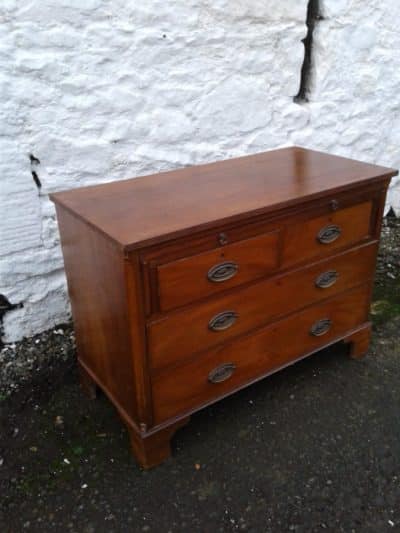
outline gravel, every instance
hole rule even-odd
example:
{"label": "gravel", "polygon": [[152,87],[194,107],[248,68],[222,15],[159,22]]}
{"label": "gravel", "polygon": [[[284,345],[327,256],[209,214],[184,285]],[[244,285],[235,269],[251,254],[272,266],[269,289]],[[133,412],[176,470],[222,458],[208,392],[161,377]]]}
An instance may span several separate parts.
{"label": "gravel", "polygon": [[54,370],[59,368],[60,364],[73,363],[73,359],[75,352],[75,339],[72,324],[64,324],[55,328],[29,338],[25,338],[21,342],[4,345],[0,353],[0,399],[3,399],[18,391],[26,385],[30,384],[35,380],[37,376],[41,377],[43,373],[50,374],[55,374]]}

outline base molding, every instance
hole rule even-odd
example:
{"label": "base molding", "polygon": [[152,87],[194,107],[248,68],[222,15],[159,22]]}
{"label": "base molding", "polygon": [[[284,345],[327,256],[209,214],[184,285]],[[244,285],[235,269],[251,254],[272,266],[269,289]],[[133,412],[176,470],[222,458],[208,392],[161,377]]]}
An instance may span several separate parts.
{"label": "base molding", "polygon": [[96,382],[93,378],[91,374],[83,364],[78,360],[78,366],[79,380],[81,388],[87,397],[92,400],[96,398],[97,394],[98,386]]}
{"label": "base molding", "polygon": [[171,440],[177,430],[189,422],[190,417],[186,417],[158,431],[150,433],[138,432],[132,428],[128,428],[133,453],[137,461],[142,468],[148,469],[158,465],[171,456]]}
{"label": "base molding", "polygon": [[[177,430],[189,422],[191,416],[187,416],[171,423],[161,428],[147,430],[146,425],[142,423],[139,427],[134,422],[112,397],[110,398],[116,406],[118,411],[126,426],[129,434],[132,451],[139,465],[144,469],[148,469],[158,465],[171,456],[171,440]],[[99,387],[110,397],[109,391],[105,388],[98,381],[93,373],[82,361],[78,360],[78,368],[80,385],[84,393],[91,399],[95,399],[97,395],[97,391]]]}
{"label": "base molding", "polygon": [[345,344],[349,344],[349,356],[354,359],[361,359],[367,354],[371,338],[372,328],[372,323],[367,323],[361,328],[353,332],[347,336],[344,340]]}
{"label": "base molding", "polygon": [[[137,424],[115,400],[97,379],[93,373],[82,361],[78,360],[78,365],[81,388],[90,399],[94,399],[99,387],[108,395],[115,405],[128,430],[133,454],[141,467],[147,469],[157,466],[171,456],[171,441],[176,432],[190,421],[190,415],[195,409],[177,418],[168,420],[157,426],[148,428],[145,424]],[[372,327],[371,323],[367,322],[357,329],[349,332],[346,336],[335,339],[326,345],[301,356],[298,360],[302,359],[329,346],[342,342],[349,347],[349,356],[354,359],[360,359],[366,355],[370,343]],[[280,370],[280,367],[264,376],[258,376],[256,381]],[[240,387],[249,386],[250,382]]]}

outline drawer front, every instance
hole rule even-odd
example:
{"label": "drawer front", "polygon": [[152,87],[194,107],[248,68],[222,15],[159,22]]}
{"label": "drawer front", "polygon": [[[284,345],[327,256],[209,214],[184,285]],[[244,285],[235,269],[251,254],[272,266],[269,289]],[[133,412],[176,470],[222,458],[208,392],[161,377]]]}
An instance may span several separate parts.
{"label": "drawer front", "polygon": [[278,268],[279,251],[278,246],[279,231],[274,231],[228,245],[213,250],[158,266],[157,270],[160,310],[165,311],[183,305],[200,298],[211,295],[262,276]]}
{"label": "drawer front", "polygon": [[339,338],[366,321],[370,292],[370,285],[364,285],[309,308],[260,330],[255,334],[244,337],[198,356],[186,363],[152,378],[152,383],[154,418],[156,424],[173,417],[201,407],[268,373],[270,373]]}
{"label": "drawer front", "polygon": [[353,245],[369,237],[372,211],[372,202],[368,201],[322,216],[299,222],[287,226],[284,241],[282,263],[284,267],[297,263],[303,262],[313,257],[330,255],[335,250],[339,248]]}
{"label": "drawer front", "polygon": [[373,277],[377,248],[376,242],[353,249],[304,268],[261,281],[249,287],[238,289],[233,293],[190,308],[177,311],[148,324],[148,343],[152,370],[163,368],[189,357],[192,353],[206,349],[252,329],[258,327],[279,316],[291,313],[305,306],[347,290]]}

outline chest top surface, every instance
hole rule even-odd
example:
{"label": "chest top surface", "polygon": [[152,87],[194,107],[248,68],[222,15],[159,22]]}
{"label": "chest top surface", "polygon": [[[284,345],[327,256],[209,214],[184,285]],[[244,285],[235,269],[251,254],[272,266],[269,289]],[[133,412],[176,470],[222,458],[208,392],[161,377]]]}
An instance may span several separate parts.
{"label": "chest top surface", "polygon": [[216,222],[233,222],[252,215],[259,215],[290,206],[303,201],[317,199],[329,193],[338,193],[380,179],[389,178],[397,174],[396,170],[297,147],[291,147],[272,151],[142,177],[55,193],[49,196],[53,201],[74,213],[124,248],[131,249],[153,244],[184,235],[189,231],[204,229]]}

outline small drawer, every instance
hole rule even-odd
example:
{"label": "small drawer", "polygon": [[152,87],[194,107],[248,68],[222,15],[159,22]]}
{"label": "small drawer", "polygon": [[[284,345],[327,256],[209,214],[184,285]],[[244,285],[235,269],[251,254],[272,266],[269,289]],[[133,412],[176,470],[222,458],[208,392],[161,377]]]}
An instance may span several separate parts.
{"label": "small drawer", "polygon": [[352,245],[370,237],[370,230],[372,207],[372,202],[368,201],[347,208],[341,209],[330,214],[298,222],[287,226],[284,240],[282,264],[284,267],[305,261],[314,257],[330,255],[334,250]]}
{"label": "small drawer", "polygon": [[196,352],[207,349],[253,329],[264,325],[277,317],[286,315],[313,303],[329,298],[373,278],[378,243],[374,243],[366,244],[303,268],[262,280],[250,286],[239,288],[229,295],[220,295],[212,300],[170,313],[148,323],[147,334],[151,366],[153,370],[159,370],[186,359]]}
{"label": "small drawer", "polygon": [[279,229],[268,233],[234,243],[209,251],[157,266],[158,289],[160,310],[165,311],[188,303],[197,299],[211,295],[263,276],[278,268],[278,249]]}
{"label": "small drawer", "polygon": [[152,384],[154,415],[156,424],[176,416],[199,408],[293,362],[322,347],[343,337],[349,332],[364,323],[367,319],[370,285],[364,285],[316,305],[264,328],[256,333],[225,344],[191,359],[190,361],[153,377]]}

